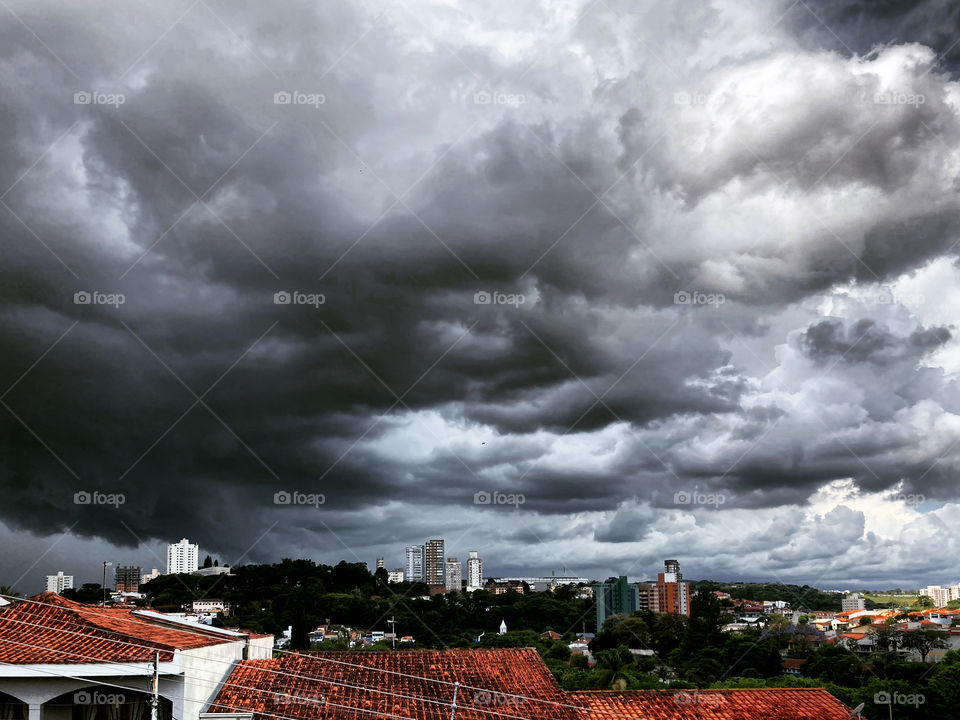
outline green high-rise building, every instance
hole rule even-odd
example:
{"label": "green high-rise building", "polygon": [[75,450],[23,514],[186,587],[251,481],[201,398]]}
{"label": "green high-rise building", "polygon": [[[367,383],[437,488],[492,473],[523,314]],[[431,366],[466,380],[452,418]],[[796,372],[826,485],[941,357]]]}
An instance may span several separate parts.
{"label": "green high-rise building", "polygon": [[639,589],[636,583],[629,583],[625,575],[618,578],[609,578],[606,582],[594,584],[593,590],[596,603],[597,621],[597,632],[601,631],[604,622],[613,615],[627,615],[640,609],[640,600]]}

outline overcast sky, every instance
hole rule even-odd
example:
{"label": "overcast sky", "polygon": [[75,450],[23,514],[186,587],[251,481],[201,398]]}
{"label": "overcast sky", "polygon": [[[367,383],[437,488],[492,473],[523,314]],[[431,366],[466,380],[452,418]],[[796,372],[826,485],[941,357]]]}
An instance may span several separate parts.
{"label": "overcast sky", "polygon": [[955,2],[720,0],[700,3],[623,0],[536,0],[280,3],[4,0],[0,9],[0,549],[0,582],[33,593],[57,569],[99,582],[102,560],[164,568],[164,544],[186,536],[226,564],[293,557],[402,564],[404,546],[443,536],[450,556],[479,550],[488,574],[653,575],[664,558],[677,558],[689,578],[780,580],[835,588],[943,585],[960,581],[958,526],[960,234],[960,29]]}

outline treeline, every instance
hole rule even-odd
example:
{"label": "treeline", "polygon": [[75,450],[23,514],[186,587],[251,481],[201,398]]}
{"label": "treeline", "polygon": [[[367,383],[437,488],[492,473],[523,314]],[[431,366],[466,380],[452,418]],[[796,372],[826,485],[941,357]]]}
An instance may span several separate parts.
{"label": "treeline", "polygon": [[161,611],[176,611],[200,598],[222,599],[231,605],[230,615],[222,622],[259,632],[279,633],[292,626],[294,648],[309,648],[308,632],[320,624],[333,624],[361,630],[391,630],[387,620],[396,619],[396,634],[414,636],[419,647],[465,647],[475,645],[475,638],[485,633],[482,643],[492,643],[502,620],[511,631],[531,631],[536,634],[552,629],[560,633],[593,629],[595,616],[592,601],[575,598],[575,588],[561,587],[552,592],[494,595],[483,590],[468,594],[453,593],[428,597],[428,587],[421,583],[388,584],[383,570],[371,574],[363,563],[341,562],[333,567],[308,560],[284,560],[277,564],[240,566],[233,569],[234,574],[208,577],[189,575],[161,576],[142,586],[141,591],[147,594],[146,602]]}
{"label": "treeline", "polygon": [[743,599],[757,601],[787,601],[793,609],[802,605],[810,610],[818,610],[839,612],[842,608],[841,603],[842,594],[836,593],[829,593],[807,585],[795,585],[780,583],[726,583],[707,580],[691,581],[691,592],[702,589],[729,593],[733,599]]}

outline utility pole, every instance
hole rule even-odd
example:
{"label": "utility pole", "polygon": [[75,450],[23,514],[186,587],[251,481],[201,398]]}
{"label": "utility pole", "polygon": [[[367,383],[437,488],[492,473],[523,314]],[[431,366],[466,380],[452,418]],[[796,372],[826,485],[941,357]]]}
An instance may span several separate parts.
{"label": "utility pole", "polygon": [[458,680],[454,684],[454,690],[451,711],[449,720],[455,720],[455,714],[457,706],[457,700],[458,692],[460,684]]}
{"label": "utility pole", "polygon": [[103,561],[103,569],[102,592],[102,607],[105,607],[106,601],[106,567],[113,564],[111,562]]}
{"label": "utility pole", "polygon": [[159,699],[158,695],[159,655],[159,651],[156,651],[153,663],[152,695],[151,700],[151,720],[158,720],[158,711]]}
{"label": "utility pole", "polygon": [[395,650],[396,639],[395,624],[395,616],[392,616],[390,620],[387,621],[388,624],[391,624],[392,633],[392,649]]}

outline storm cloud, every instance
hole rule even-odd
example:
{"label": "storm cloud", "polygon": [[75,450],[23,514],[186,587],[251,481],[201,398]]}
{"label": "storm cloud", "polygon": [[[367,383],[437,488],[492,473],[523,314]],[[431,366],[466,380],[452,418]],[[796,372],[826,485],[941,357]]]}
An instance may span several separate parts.
{"label": "storm cloud", "polygon": [[[960,95],[945,19],[956,18],[946,5],[742,3],[498,2],[475,7],[452,2],[243,4],[188,0],[169,4],[12,2],[0,12],[0,238],[0,493],[1,581],[35,590],[42,574],[63,569],[94,579],[102,558],[151,565],[163,543],[187,536],[228,563],[294,556],[401,563],[402,545],[445,536],[452,554],[478,548],[490,573],[650,574],[664,557],[680,557],[690,577],[756,576],[836,584],[954,581],[958,569],[950,559],[920,568],[909,551],[955,518],[960,359],[955,331]],[[277,505],[273,496],[284,489],[324,494],[321,508]],[[519,507],[476,506],[473,495],[486,489],[524,495]],[[123,505],[77,504],[77,492],[123,493]]]}

